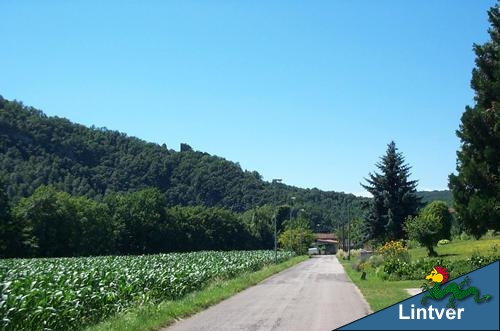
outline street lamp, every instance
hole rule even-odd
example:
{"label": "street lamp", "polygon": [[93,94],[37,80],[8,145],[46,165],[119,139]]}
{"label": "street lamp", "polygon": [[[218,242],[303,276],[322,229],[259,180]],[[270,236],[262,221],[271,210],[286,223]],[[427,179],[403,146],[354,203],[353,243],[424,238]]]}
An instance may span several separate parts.
{"label": "street lamp", "polygon": [[[276,205],[276,196],[275,194],[274,209],[274,256],[275,264],[277,264],[277,224]],[[275,183],[279,183],[283,180],[281,179],[273,179],[272,182],[273,185]]]}
{"label": "street lamp", "polygon": [[[299,234],[299,250],[302,246],[302,231],[304,223],[303,221],[301,225],[300,223]],[[298,212],[305,212],[305,209],[301,208]]]}
{"label": "street lamp", "polygon": [[348,260],[350,260],[350,238],[350,225],[351,211],[350,204],[348,207]]}
{"label": "street lamp", "polygon": [[290,250],[293,250],[292,243],[292,217],[293,205],[293,201],[297,198],[293,196],[291,198],[290,212],[290,216],[289,220],[290,224]]}

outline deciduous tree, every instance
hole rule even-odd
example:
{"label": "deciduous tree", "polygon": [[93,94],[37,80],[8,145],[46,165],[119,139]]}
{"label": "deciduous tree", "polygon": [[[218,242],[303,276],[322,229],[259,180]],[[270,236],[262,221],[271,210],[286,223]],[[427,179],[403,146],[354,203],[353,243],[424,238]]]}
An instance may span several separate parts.
{"label": "deciduous tree", "polygon": [[409,218],[405,224],[405,229],[410,239],[416,240],[423,246],[427,248],[428,254],[430,256],[436,256],[437,254],[434,249],[440,239],[451,239],[451,230],[453,218],[446,203],[441,201],[433,201],[426,206],[418,215],[412,218]]}

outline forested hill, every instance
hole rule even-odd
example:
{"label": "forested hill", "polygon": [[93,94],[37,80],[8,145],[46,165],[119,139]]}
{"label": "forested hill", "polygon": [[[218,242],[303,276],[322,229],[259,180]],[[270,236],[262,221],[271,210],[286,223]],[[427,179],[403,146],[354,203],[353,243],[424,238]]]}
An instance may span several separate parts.
{"label": "forested hill", "polygon": [[306,208],[314,223],[329,223],[334,219],[341,219],[348,209],[352,214],[359,214],[361,206],[367,199],[348,194],[322,191],[317,189],[305,189],[263,181],[258,172],[242,170],[239,164],[205,153],[192,150],[189,145],[183,143],[179,153],[164,145],[149,143],[117,131],[80,125],[63,118],[46,116],[42,111],[26,106],[17,101],[8,101],[0,96],[0,170],[7,185],[7,195],[12,202],[29,195],[40,185],[52,185],[57,189],[75,195],[84,195],[98,200],[108,193],[134,191],[147,187],[157,187],[164,193],[169,206],[182,205],[198,205],[222,207],[237,212],[242,212],[267,203],[285,204],[291,196],[295,196],[297,207]]}
{"label": "forested hill", "polygon": [[432,191],[421,191],[417,192],[417,195],[422,198],[422,203],[426,203],[437,200],[443,201],[447,203],[450,207],[452,204],[452,194],[450,190],[436,190]]}

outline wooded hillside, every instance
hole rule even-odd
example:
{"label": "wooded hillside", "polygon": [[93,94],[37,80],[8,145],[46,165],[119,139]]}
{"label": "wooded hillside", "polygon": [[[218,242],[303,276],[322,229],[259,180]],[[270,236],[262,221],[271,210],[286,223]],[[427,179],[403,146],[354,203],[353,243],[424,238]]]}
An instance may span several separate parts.
{"label": "wooded hillside", "polygon": [[117,131],[75,124],[65,118],[49,117],[39,110],[16,101],[8,101],[0,96],[0,166],[9,200],[14,203],[30,195],[41,185],[50,185],[59,190],[78,196],[86,196],[100,202],[105,195],[112,193],[126,193],[149,187],[156,187],[164,194],[167,206],[193,206],[220,207],[236,212],[242,212],[267,204],[288,204],[292,195],[296,197],[295,203],[298,208],[304,208],[317,228],[327,231],[346,217],[348,212],[353,216],[361,214],[361,206],[369,200],[349,194],[322,191],[318,189],[303,189],[278,183],[274,184],[262,180],[259,172],[243,170],[239,164],[217,156],[195,150],[183,143],[179,153],[164,145],[150,143]]}

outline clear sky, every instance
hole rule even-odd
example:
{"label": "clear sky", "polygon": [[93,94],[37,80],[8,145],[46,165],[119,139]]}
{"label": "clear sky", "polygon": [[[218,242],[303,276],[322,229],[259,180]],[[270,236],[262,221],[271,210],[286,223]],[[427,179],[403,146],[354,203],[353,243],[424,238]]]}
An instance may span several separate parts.
{"label": "clear sky", "polygon": [[496,3],[492,0],[391,1],[387,0],[271,1],[18,1],[1,0],[0,5],[0,95],[9,100],[17,99],[52,116],[64,117],[87,126],[105,127],[179,150],[180,143],[185,142],[195,149],[239,163],[244,170],[257,171],[268,181],[279,177],[288,185],[360,194],[364,191],[360,184],[369,173],[378,170],[375,166],[392,139],[412,169],[411,179],[419,180],[418,190],[447,190],[448,175],[455,171],[457,150],[461,144],[455,134],[465,107],[474,103],[470,80],[474,62],[473,44],[488,41],[487,9]]}

